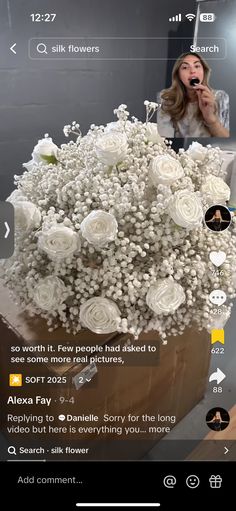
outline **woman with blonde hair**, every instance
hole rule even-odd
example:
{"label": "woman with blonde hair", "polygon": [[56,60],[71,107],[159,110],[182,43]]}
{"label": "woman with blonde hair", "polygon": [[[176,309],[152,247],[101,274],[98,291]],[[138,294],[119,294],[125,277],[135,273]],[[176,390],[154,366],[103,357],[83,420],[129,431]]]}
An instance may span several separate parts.
{"label": "woman with blonde hair", "polygon": [[[224,230],[229,226],[230,222],[230,220],[224,220],[222,217],[221,211],[220,209],[216,209],[211,219],[207,220],[206,221],[207,226],[212,230],[215,231],[220,231]],[[210,225],[207,224],[212,224]]]}
{"label": "woman with blonde hair", "polygon": [[158,130],[161,136],[168,137],[229,137],[229,96],[224,90],[212,90],[209,84],[210,69],[206,61],[198,53],[183,53],[177,60],[174,65],[172,73],[172,83],[171,87],[162,91],[158,99],[158,103],[162,103],[158,111],[157,118]]}
{"label": "woman with blonde hair", "polygon": [[209,427],[214,430],[216,431],[220,431],[228,426],[229,422],[229,420],[226,420],[226,421],[222,419],[220,410],[217,410],[214,415],[212,419],[206,421]]}

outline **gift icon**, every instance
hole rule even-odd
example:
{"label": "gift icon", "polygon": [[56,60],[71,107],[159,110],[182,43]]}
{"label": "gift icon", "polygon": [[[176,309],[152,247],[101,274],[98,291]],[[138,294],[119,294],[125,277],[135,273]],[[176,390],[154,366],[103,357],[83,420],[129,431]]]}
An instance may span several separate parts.
{"label": "gift icon", "polygon": [[209,477],[210,487],[213,488],[221,488],[222,483],[222,479],[220,475],[211,475],[210,479]]}

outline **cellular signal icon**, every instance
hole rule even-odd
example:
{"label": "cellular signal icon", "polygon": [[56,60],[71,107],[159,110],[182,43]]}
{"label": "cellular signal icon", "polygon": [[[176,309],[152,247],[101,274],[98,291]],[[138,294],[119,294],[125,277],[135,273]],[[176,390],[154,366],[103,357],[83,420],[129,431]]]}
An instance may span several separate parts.
{"label": "cellular signal icon", "polygon": [[181,22],[182,20],[182,14],[180,13],[174,16],[169,18],[169,22]]}

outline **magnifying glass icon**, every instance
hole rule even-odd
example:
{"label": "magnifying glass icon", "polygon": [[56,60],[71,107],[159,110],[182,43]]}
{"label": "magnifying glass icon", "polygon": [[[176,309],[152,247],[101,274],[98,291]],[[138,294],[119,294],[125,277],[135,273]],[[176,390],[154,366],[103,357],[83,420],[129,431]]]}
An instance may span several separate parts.
{"label": "magnifying glass icon", "polygon": [[42,43],[39,43],[36,48],[38,53],[42,53],[41,54],[43,53],[48,54],[47,52],[47,48],[46,44]]}
{"label": "magnifying glass icon", "polygon": [[17,449],[13,446],[9,446],[8,449],[8,454],[13,455],[17,455],[16,450]]}

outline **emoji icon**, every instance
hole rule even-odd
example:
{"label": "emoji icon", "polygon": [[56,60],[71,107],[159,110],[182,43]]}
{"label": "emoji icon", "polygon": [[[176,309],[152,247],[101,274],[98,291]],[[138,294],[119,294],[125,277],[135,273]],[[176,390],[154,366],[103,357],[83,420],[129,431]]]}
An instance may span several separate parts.
{"label": "emoji icon", "polygon": [[9,386],[16,386],[14,387],[22,386],[22,374],[9,374]]}
{"label": "emoji icon", "polygon": [[211,331],[211,344],[218,342],[222,344],[226,343],[225,342],[224,335],[224,329],[214,329],[212,330]]}
{"label": "emoji icon", "polygon": [[211,292],[209,296],[209,299],[212,304],[220,306],[224,304],[227,298],[226,293],[223,291],[219,289],[216,289]]}
{"label": "emoji icon", "polygon": [[193,475],[189,475],[191,476],[188,476],[186,480],[186,484],[189,488],[194,489],[192,488],[197,488],[199,486],[200,482],[200,481],[198,477],[199,476]]}
{"label": "emoji icon", "polygon": [[212,263],[217,267],[221,266],[224,263],[226,259],[226,253],[222,251],[211,251],[209,256]]}

